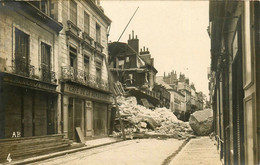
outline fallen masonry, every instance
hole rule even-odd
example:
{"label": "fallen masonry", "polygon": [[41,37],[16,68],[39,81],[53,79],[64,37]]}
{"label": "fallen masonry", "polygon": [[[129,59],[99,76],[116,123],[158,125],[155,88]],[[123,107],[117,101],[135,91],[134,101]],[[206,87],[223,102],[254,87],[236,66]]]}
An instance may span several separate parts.
{"label": "fallen masonry", "polygon": [[195,134],[201,136],[209,135],[212,131],[213,121],[213,113],[212,109],[207,109],[203,110],[192,113],[189,119],[189,123],[191,127],[194,131]]}
{"label": "fallen masonry", "polygon": [[[118,96],[117,101],[119,106],[121,117],[125,127],[125,131],[128,138],[140,138],[159,137],[164,138],[168,137],[172,138],[183,139],[194,136],[191,128],[188,122],[184,122],[180,120],[178,120],[176,116],[172,113],[170,109],[164,108],[147,109],[146,107],[137,104],[137,101],[135,97],[128,97]],[[121,129],[120,124],[118,120],[116,120],[115,125],[115,129],[114,136],[120,135]]]}

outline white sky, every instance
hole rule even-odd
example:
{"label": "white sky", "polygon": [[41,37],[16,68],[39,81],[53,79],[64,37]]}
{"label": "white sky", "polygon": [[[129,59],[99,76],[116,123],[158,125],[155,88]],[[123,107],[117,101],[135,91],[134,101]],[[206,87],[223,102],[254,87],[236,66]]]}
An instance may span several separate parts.
{"label": "white sky", "polygon": [[208,20],[208,1],[115,1],[113,0],[101,1],[101,5],[104,9],[105,13],[112,21],[110,32],[109,40],[113,42],[118,40],[119,37],[136,9],[139,5],[139,9],[127,28],[120,41],[126,43],[133,29],[139,40],[139,48],[147,47],[155,61],[155,67],[158,71],[157,76],[163,76],[164,72],[169,73],[173,70],[177,70],[178,76],[180,72],[190,79],[190,82],[194,82],[197,91],[201,91],[208,96],[208,88],[207,69],[210,65],[210,40],[207,32]]}

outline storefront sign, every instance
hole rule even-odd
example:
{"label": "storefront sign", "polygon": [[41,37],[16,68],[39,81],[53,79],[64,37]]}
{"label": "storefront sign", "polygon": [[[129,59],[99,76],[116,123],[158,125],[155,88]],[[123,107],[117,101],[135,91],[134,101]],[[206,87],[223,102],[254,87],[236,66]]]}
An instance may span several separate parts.
{"label": "storefront sign", "polygon": [[56,91],[56,85],[51,85],[46,83],[40,82],[42,81],[33,80],[17,76],[13,75],[8,75],[10,74],[6,75],[5,75],[3,79],[3,82],[14,84],[20,86],[18,85],[24,86],[36,88],[43,89],[47,90]]}
{"label": "storefront sign", "polygon": [[111,102],[110,95],[95,91],[91,89],[79,87],[74,85],[66,84],[65,85],[64,92],[72,94],[79,95],[83,97],[86,97],[92,99],[108,102]]}

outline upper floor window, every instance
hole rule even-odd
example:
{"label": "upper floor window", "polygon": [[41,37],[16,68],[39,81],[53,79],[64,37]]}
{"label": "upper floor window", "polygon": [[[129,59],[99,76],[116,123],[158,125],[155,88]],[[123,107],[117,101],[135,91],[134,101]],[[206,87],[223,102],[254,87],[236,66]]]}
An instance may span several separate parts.
{"label": "upper floor window", "polygon": [[77,50],[71,46],[70,47],[69,52],[70,62],[70,66],[74,68],[75,69],[76,69],[77,63]]}
{"label": "upper floor window", "polygon": [[17,29],[15,29],[15,71],[18,75],[19,74],[26,76],[29,76],[30,72],[29,63],[29,35],[28,35],[21,31]]}
{"label": "upper floor window", "polygon": [[40,10],[46,14],[49,15],[49,1],[47,0],[38,0],[36,1],[30,1],[31,5],[32,4]]}
{"label": "upper floor window", "polygon": [[45,69],[50,70],[51,58],[51,46],[48,45],[42,42],[41,45],[41,59],[42,67]]}
{"label": "upper floor window", "polygon": [[15,57],[16,59],[20,58],[19,59],[24,61],[24,62],[28,63],[29,53],[29,35],[28,35],[21,31],[17,29],[15,29]]}
{"label": "upper floor window", "polygon": [[101,79],[101,78],[102,72],[101,74],[102,66],[102,60],[103,60],[101,56],[97,55],[95,58],[96,73],[97,82],[98,81],[102,80]]}
{"label": "upper floor window", "polygon": [[84,71],[87,75],[89,72],[89,57],[85,55],[84,58]]}
{"label": "upper floor window", "polygon": [[100,25],[96,24],[96,42],[101,43],[101,29]]}
{"label": "upper floor window", "polygon": [[46,82],[51,82],[52,78],[51,65],[51,46],[48,45],[42,42],[41,45],[41,60],[42,76],[42,80]]}
{"label": "upper floor window", "polygon": [[70,21],[76,25],[77,25],[77,3],[75,1],[71,0],[70,3]]}
{"label": "upper floor window", "polygon": [[99,82],[101,79],[101,62],[96,62],[96,80]]}
{"label": "upper floor window", "polygon": [[88,35],[89,33],[90,19],[89,15],[85,12],[84,13],[84,33],[85,31]]}

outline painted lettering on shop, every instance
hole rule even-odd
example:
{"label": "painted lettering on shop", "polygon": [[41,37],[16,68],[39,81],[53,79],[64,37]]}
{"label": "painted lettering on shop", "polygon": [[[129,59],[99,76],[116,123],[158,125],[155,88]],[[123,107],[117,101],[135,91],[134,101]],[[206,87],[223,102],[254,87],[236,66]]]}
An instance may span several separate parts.
{"label": "painted lettering on shop", "polygon": [[39,81],[32,80],[23,78],[22,77],[12,76],[6,76],[3,78],[4,82],[14,83],[19,85],[23,85],[31,87],[44,89],[51,90],[56,90],[56,86],[51,86],[47,84],[43,83]]}
{"label": "painted lettering on shop", "polygon": [[12,138],[21,137],[21,132],[17,131],[16,131],[12,133]]}
{"label": "painted lettering on shop", "polygon": [[107,94],[105,94],[98,92],[95,91],[90,89],[79,87],[73,85],[65,84],[64,92],[65,92],[78,95],[85,97],[96,99],[104,101],[110,102],[110,96]]}

